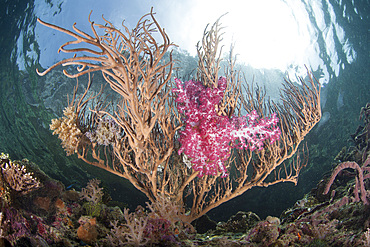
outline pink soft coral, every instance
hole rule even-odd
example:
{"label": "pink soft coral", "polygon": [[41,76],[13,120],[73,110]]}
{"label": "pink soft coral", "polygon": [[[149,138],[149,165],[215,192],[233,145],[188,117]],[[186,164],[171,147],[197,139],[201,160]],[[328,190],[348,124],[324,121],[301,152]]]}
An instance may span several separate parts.
{"label": "pink soft coral", "polygon": [[[215,106],[219,105],[223,97],[227,85],[227,81],[225,77],[220,77],[218,83],[218,87],[212,88],[203,86],[201,82],[190,81],[183,83],[178,79],[174,79],[178,87],[172,91],[177,93],[178,110],[185,115],[185,120],[186,124],[185,129],[181,132],[180,141],[182,146],[178,152],[184,154],[191,158],[192,166],[194,170],[199,172],[197,176],[210,175],[217,175],[219,171],[222,177],[226,177],[228,174],[223,163],[229,158],[232,147],[244,148],[248,148],[252,150],[263,148],[263,141],[270,139],[270,144],[279,139],[280,135],[280,130],[276,125],[278,121],[276,114],[273,114],[271,118],[258,119],[258,115],[255,110],[243,117],[234,117],[230,118],[226,116],[219,116]],[[239,140],[237,145],[235,140]]]}

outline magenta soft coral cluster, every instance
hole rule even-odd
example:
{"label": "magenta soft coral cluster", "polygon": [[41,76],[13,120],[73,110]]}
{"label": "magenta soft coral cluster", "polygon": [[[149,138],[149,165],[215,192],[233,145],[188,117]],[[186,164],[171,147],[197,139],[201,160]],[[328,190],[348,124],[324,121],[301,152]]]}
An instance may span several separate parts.
{"label": "magenta soft coral cluster", "polygon": [[230,157],[231,148],[235,147],[240,148],[248,148],[252,150],[263,148],[263,141],[269,139],[271,144],[280,138],[280,129],[276,126],[278,119],[274,113],[271,118],[258,119],[258,115],[255,110],[243,117],[231,117],[219,115],[216,108],[223,98],[227,83],[226,77],[220,77],[217,87],[212,88],[204,86],[201,82],[195,82],[191,80],[183,83],[180,79],[175,79],[177,87],[173,90],[177,95],[178,110],[185,115],[185,130],[181,131],[180,142],[182,145],[178,153],[183,153],[192,159],[193,169],[199,172],[198,176],[209,175],[217,175],[219,171],[222,177],[226,177],[228,173],[223,163]]}

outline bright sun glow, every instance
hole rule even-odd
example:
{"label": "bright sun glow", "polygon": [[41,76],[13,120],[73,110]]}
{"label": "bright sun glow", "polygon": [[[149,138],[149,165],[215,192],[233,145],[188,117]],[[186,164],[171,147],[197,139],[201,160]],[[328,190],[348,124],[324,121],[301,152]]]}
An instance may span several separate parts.
{"label": "bright sun glow", "polygon": [[[252,1],[254,2],[243,8],[235,8],[235,14],[230,14],[229,16],[225,16],[225,20],[229,19],[231,32],[233,34],[232,39],[235,41],[236,49],[240,55],[240,60],[247,62],[256,68],[274,68],[285,69],[287,65],[295,61],[301,55],[305,45],[304,38],[299,35],[297,23],[292,15],[290,8],[280,1]],[[269,7],[265,8],[268,2]]]}
{"label": "bright sun glow", "polygon": [[[235,50],[238,55],[238,61],[243,62],[257,68],[275,68],[284,70],[293,63],[301,63],[306,49],[310,42],[310,38],[304,27],[306,16],[302,16],[304,11],[295,10],[294,15],[291,6],[288,6],[285,1],[269,0],[243,0],[235,1],[231,0],[227,1],[214,0],[212,1],[183,1],[188,3],[182,5],[186,10],[181,18],[182,22],[170,27],[170,32],[175,34],[171,38],[183,48],[187,50],[193,55],[195,55],[195,44],[200,38],[207,23],[212,23],[223,14],[227,13],[221,20],[224,27],[224,51],[226,52],[231,43],[235,43]],[[177,19],[173,15],[171,18]]]}
{"label": "bright sun glow", "polygon": [[[86,20],[91,10],[93,10],[92,19],[101,22],[101,13],[117,27],[120,27],[124,18],[129,28],[133,28],[139,18],[150,11],[151,6],[156,13],[156,19],[169,35],[170,39],[182,49],[188,51],[191,55],[196,56],[196,44],[202,38],[205,27],[209,24],[213,24],[220,16],[224,15],[221,20],[224,34],[223,39],[223,54],[227,53],[231,44],[235,45],[234,54],[238,54],[237,62],[249,65],[256,69],[277,69],[284,73],[288,73],[291,78],[306,74],[305,65],[314,70],[322,68],[324,76],[321,80],[326,83],[329,79],[329,74],[326,68],[330,66],[337,77],[341,66],[341,62],[336,51],[335,39],[343,45],[349,64],[356,59],[356,53],[346,38],[343,30],[336,22],[334,11],[329,3],[327,7],[330,11],[324,14],[321,0],[307,0],[303,1],[291,0],[187,0],[180,1],[168,0],[110,0],[108,5],[105,1],[80,0],[76,1],[64,1],[60,13],[55,8],[52,12],[49,5],[45,5],[45,1],[37,0],[35,9],[38,17],[57,25],[67,28],[71,27],[74,22],[84,30],[90,30]],[[50,42],[49,35],[51,31],[42,27],[35,32],[39,34],[38,40],[40,47],[44,47],[39,62],[46,67],[60,60],[60,54],[53,56],[61,43],[66,42],[68,37],[54,33],[50,34],[58,38],[58,42]],[[330,64],[325,64],[322,58],[322,52],[326,52],[330,57]],[[49,13],[58,12],[56,16]],[[320,48],[318,42],[322,42]]]}

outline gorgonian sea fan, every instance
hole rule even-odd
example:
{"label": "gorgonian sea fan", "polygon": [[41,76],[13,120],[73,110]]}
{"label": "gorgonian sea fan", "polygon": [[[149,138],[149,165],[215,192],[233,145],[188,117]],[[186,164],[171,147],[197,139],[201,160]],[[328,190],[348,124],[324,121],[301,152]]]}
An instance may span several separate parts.
{"label": "gorgonian sea fan", "polygon": [[245,116],[241,117],[234,116],[230,118],[226,116],[218,115],[216,107],[221,102],[227,85],[227,81],[225,77],[219,77],[218,86],[214,88],[206,87],[200,82],[196,82],[191,80],[183,83],[180,79],[175,79],[177,88],[172,91],[178,95],[176,100],[178,111],[185,115],[185,128],[180,134],[180,139],[181,147],[178,154],[183,153],[191,158],[192,168],[199,172],[197,176],[210,175],[217,175],[219,171],[222,177],[228,176],[224,163],[229,157],[231,152],[231,148],[249,148],[252,152],[256,149],[261,150],[263,147],[263,142],[269,138],[271,144],[280,138],[280,129],[276,126],[278,121],[276,114],[272,114],[271,118],[259,118],[257,112],[253,111]]}

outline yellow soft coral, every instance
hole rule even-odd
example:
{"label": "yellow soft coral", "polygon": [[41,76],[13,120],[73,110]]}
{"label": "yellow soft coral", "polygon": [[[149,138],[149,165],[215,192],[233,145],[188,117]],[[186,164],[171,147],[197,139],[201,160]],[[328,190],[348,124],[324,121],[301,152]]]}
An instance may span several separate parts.
{"label": "yellow soft coral", "polygon": [[78,117],[73,108],[71,107],[66,107],[63,112],[64,117],[57,119],[52,119],[52,123],[50,125],[50,130],[54,130],[53,135],[57,134],[59,139],[62,141],[62,145],[66,152],[68,156],[76,152],[77,147],[80,139],[82,135],[82,133],[78,127],[77,123]]}

